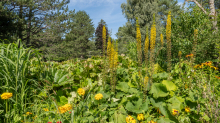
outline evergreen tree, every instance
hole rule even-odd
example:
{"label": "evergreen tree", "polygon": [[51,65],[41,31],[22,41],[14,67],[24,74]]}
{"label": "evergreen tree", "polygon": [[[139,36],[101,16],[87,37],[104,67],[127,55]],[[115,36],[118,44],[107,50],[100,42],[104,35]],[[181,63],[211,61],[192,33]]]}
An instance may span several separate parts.
{"label": "evergreen tree", "polygon": [[[64,10],[62,14],[59,18],[64,20],[67,19],[66,12],[68,11],[68,7],[64,6],[69,3],[69,0],[61,0],[63,1],[55,0],[42,1],[40,0],[33,1],[15,0],[9,0],[11,1],[3,2],[3,7],[0,8],[0,11],[6,10],[15,14],[17,15],[13,18],[13,21],[16,26],[17,27],[13,29],[16,31],[15,38],[19,38],[20,39],[26,43],[26,45],[30,46],[31,40],[35,37],[39,37],[39,33],[46,29],[50,28],[51,26],[50,20],[55,20],[60,13],[59,9],[60,10]],[[49,13],[50,10],[54,10],[52,11],[58,10],[57,12],[53,12]],[[48,33],[47,35],[43,35],[46,37],[49,37]]]}
{"label": "evergreen tree", "polygon": [[90,47],[88,44],[90,38],[92,38],[95,31],[93,23],[88,14],[84,11],[79,11],[73,16],[75,17],[71,18],[72,22],[70,24],[70,31],[66,36],[66,45],[67,51],[71,57],[72,58],[80,57],[85,58],[89,57],[88,56],[87,53],[90,48]]}
{"label": "evergreen tree", "polygon": [[109,36],[107,25],[105,21],[101,19],[102,20],[98,23],[98,27],[96,29],[95,35],[96,39],[95,42],[96,48],[101,50],[102,52],[103,50],[102,51],[103,46],[101,45],[103,45],[103,41],[102,37],[103,27],[105,24],[106,32],[106,45],[108,40],[108,34]]}

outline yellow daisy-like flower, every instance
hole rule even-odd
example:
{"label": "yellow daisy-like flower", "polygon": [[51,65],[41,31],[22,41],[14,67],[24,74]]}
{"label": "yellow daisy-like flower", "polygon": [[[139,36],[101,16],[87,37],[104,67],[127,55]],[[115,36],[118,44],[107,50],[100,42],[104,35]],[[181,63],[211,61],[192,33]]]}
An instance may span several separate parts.
{"label": "yellow daisy-like flower", "polygon": [[81,88],[80,87],[77,91],[79,95],[84,95],[85,94],[85,90]]}
{"label": "yellow daisy-like flower", "polygon": [[50,111],[46,108],[42,108],[46,111]]}
{"label": "yellow daisy-like flower", "polygon": [[157,123],[152,120],[147,123]]}
{"label": "yellow daisy-like flower", "polygon": [[129,114],[127,118],[126,116],[126,123],[136,123],[136,120],[131,116]]}
{"label": "yellow daisy-like flower", "polygon": [[65,104],[64,106],[66,109],[68,111],[72,109],[72,106],[69,104]]}
{"label": "yellow daisy-like flower", "polygon": [[1,95],[1,99],[8,99],[12,97],[14,95],[12,93],[8,93],[6,92]]}
{"label": "yellow daisy-like flower", "polygon": [[137,117],[138,120],[141,121],[139,120],[144,120],[144,115],[142,114],[138,114]]}
{"label": "yellow daisy-like flower", "polygon": [[185,83],[185,89],[189,88],[188,87],[187,83],[186,85]]}
{"label": "yellow daisy-like flower", "polygon": [[176,115],[180,112],[178,110],[174,109],[172,109],[172,114],[174,115]]}
{"label": "yellow daisy-like flower", "polygon": [[26,115],[31,115],[33,113],[29,112],[26,112]]}
{"label": "yellow daisy-like flower", "polygon": [[185,107],[185,110],[188,114],[190,111],[190,107],[186,106],[188,107]]}
{"label": "yellow daisy-like flower", "polygon": [[95,95],[95,99],[98,100],[102,99],[103,97],[104,96],[100,93],[99,93]]}

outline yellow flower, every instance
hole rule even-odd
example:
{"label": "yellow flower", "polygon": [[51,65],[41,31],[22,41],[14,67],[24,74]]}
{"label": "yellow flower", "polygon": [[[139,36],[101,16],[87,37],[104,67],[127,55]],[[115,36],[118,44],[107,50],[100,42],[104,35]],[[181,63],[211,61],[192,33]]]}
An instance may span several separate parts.
{"label": "yellow flower", "polygon": [[152,120],[147,123],[157,123]]}
{"label": "yellow flower", "polygon": [[130,116],[126,117],[126,123],[136,123],[136,120],[132,117],[129,115]]}
{"label": "yellow flower", "polygon": [[72,109],[72,106],[69,104],[65,104],[64,106],[66,109],[68,111]]}
{"label": "yellow flower", "polygon": [[12,93],[8,93],[6,92],[1,95],[1,99],[8,99],[12,97],[14,95]]}
{"label": "yellow flower", "polygon": [[72,109],[72,106],[70,104],[66,104],[63,106],[59,107],[59,112],[62,114]]}
{"label": "yellow flower", "polygon": [[80,87],[77,91],[79,95],[84,95],[85,94],[85,90],[81,88]]}
{"label": "yellow flower", "polygon": [[144,120],[144,115],[142,114],[138,114],[137,117],[138,120],[141,121],[139,120]]}
{"label": "yellow flower", "polygon": [[33,114],[30,112],[26,112],[26,116],[27,115]]}
{"label": "yellow flower", "polygon": [[172,113],[173,115],[177,115],[179,111],[175,109],[172,109]]}
{"label": "yellow flower", "polygon": [[190,107],[185,107],[185,111],[189,113],[190,111]]}
{"label": "yellow flower", "polygon": [[104,96],[100,93],[99,93],[95,95],[95,99],[98,100],[102,99],[103,97]]}
{"label": "yellow flower", "polygon": [[46,111],[50,111],[46,108],[42,108]]}
{"label": "yellow flower", "polygon": [[192,57],[194,55],[192,54],[188,54],[190,55],[186,55],[186,57]]}

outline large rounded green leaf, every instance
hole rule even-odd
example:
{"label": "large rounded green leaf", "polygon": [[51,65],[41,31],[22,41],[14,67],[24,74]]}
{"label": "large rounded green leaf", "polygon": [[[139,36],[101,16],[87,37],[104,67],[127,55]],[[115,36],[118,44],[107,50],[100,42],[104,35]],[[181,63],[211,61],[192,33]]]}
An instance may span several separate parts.
{"label": "large rounded green leaf", "polygon": [[174,91],[178,88],[177,87],[172,81],[164,80],[163,79],[162,84],[164,84],[165,85],[168,91]]}
{"label": "large rounded green leaf", "polygon": [[155,98],[162,97],[166,97],[169,93],[167,90],[166,86],[161,83],[153,83],[151,89],[149,93],[154,95],[152,96]]}

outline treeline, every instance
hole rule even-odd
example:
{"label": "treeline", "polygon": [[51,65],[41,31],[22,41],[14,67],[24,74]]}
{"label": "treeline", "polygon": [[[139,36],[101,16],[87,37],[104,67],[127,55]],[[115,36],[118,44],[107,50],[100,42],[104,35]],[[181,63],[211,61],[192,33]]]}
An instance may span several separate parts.
{"label": "treeline", "polygon": [[[20,39],[25,46],[40,50],[45,60],[63,61],[74,58],[81,58],[85,59],[94,55],[102,55],[102,29],[105,24],[106,30],[106,43],[109,35],[108,27],[105,21],[101,19],[96,28],[94,26],[92,20],[86,12],[82,10],[77,12],[68,10],[68,6],[69,0],[46,0],[48,1],[36,0],[25,1],[23,0],[0,0],[0,36],[1,42],[10,43],[14,42]],[[178,52],[181,51],[183,56],[191,53],[193,44],[194,30],[197,29],[199,33],[197,39],[197,57],[196,62],[202,62],[206,59],[212,60],[218,58],[218,53],[219,49],[217,48],[219,40],[219,17],[218,19],[219,14],[215,14],[209,13],[212,0],[196,0],[200,4],[198,5],[193,2],[187,9],[181,7],[176,0],[130,0],[127,2],[121,4],[122,12],[127,20],[126,24],[119,28],[117,35],[116,33],[118,44],[119,54],[125,54],[132,57],[135,61],[137,58],[133,57],[137,53],[135,44],[136,42],[136,29],[135,25],[136,21],[136,17],[138,17],[140,26],[141,37],[146,37],[146,30],[150,30],[153,20],[153,14],[155,14],[156,28],[156,45],[155,50],[159,52],[161,34],[164,34],[164,46],[156,56],[157,62],[165,63],[166,55],[166,47],[167,47],[165,34],[166,18],[168,11],[171,11],[172,17],[172,34],[171,38],[172,46],[172,60],[174,63],[178,61]],[[214,5],[215,13],[218,13],[220,0],[215,0]],[[142,46],[143,48],[145,38],[141,38]]]}

